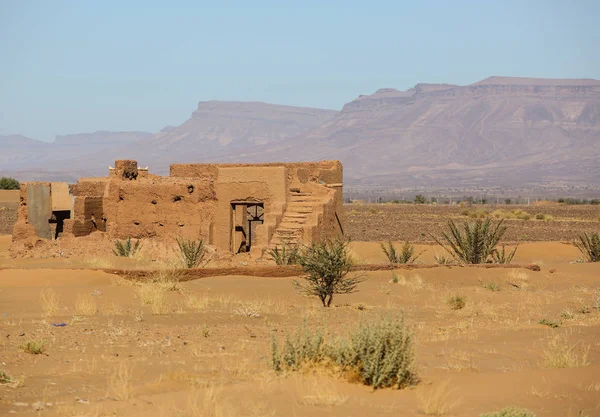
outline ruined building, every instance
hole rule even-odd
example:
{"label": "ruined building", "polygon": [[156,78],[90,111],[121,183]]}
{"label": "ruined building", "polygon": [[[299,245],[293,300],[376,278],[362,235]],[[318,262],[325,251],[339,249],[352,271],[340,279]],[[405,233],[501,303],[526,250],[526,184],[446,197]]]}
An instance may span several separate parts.
{"label": "ruined building", "polygon": [[311,163],[229,164],[173,164],[170,168],[170,175],[165,177],[151,174],[132,160],[120,160],[110,169],[108,177],[82,178],[75,184],[51,182],[33,182],[22,184],[19,216],[13,232],[13,241],[35,238],[54,239],[67,235],[79,237],[102,231],[112,239],[139,238],[201,238],[218,249],[234,253],[249,252],[258,255],[266,248],[278,245],[285,241],[292,243],[309,243],[314,240],[342,235],[342,167],[339,161],[326,161]]}

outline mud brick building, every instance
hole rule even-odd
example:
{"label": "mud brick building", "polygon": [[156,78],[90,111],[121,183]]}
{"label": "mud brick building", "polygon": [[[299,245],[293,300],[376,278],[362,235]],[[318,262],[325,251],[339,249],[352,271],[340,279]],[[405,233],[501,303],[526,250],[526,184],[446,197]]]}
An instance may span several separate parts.
{"label": "mud brick building", "polygon": [[56,239],[68,234],[77,237],[103,232],[113,239],[138,238],[202,238],[209,244],[232,253],[247,252],[259,254],[266,248],[281,244],[286,241],[290,243],[305,243],[342,234],[342,164],[338,161],[324,161],[312,163],[222,164],[172,164],[169,177],[154,175],[131,160],[118,160],[107,177],[81,179],[75,184],[52,182],[30,182],[21,185],[19,216],[13,232],[13,241],[31,238]]}

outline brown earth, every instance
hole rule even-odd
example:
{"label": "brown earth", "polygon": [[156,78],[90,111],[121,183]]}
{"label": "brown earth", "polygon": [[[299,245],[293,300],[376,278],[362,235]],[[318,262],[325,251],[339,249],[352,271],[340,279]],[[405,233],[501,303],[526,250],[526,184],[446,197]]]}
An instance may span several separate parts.
{"label": "brown earth", "polygon": [[[468,207],[441,205],[391,204],[350,204],[344,206],[345,212],[344,232],[350,239],[359,241],[406,240],[413,242],[433,242],[431,235],[439,236],[446,227],[448,220],[461,221],[470,218],[462,213],[484,212],[492,213],[496,210],[512,211],[520,209],[532,215],[529,220],[508,219],[504,221],[508,228],[504,239],[511,242],[534,241],[571,241],[584,232],[600,232],[600,205],[564,205],[560,204],[536,206],[498,205],[479,205]],[[543,214],[552,216],[553,220],[535,220],[535,214]]]}
{"label": "brown earth", "polygon": [[[599,416],[600,412],[600,264],[572,264],[578,253],[573,246],[554,242],[528,243],[521,245],[514,262],[541,264],[541,271],[447,267],[410,270],[365,272],[367,279],[354,294],[335,297],[333,307],[325,310],[313,299],[302,297],[294,291],[291,278],[230,275],[165,285],[133,283],[102,271],[69,269],[90,260],[81,257],[49,259],[11,259],[8,252],[10,236],[0,237],[0,268],[0,296],[0,369],[13,377],[13,384],[0,384],[0,415],[47,416],[220,416],[428,416],[446,406],[445,416],[473,416],[511,406],[527,407],[539,416]],[[416,334],[419,384],[404,390],[385,389],[374,391],[326,370],[279,376],[269,369],[272,333],[281,340],[305,321],[312,328],[322,327],[326,334],[343,334],[363,320],[371,321],[383,314],[399,314],[401,310]],[[377,242],[353,242],[352,256],[375,264],[385,261]],[[561,350],[580,362],[566,368],[552,368],[547,360],[559,357]],[[38,355],[26,353],[19,347],[29,341],[44,341],[45,352]],[[451,310],[445,302],[450,295],[462,295],[467,305],[461,310]],[[419,244],[423,262],[430,262],[436,248]],[[42,294],[59,296],[54,313]],[[136,260],[113,259],[103,260],[108,264],[123,266]],[[555,329],[539,324],[542,318],[560,324]],[[63,322],[68,326],[52,327]]]}

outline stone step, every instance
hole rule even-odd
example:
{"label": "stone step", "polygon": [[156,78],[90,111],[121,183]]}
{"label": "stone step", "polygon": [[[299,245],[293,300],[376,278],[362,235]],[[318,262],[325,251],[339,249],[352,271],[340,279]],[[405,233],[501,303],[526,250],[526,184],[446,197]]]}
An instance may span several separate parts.
{"label": "stone step", "polygon": [[303,203],[305,202],[301,202],[295,203],[296,202],[292,202],[288,204],[288,211],[293,212],[306,212],[308,209],[310,212],[314,211],[314,205]]}
{"label": "stone step", "polygon": [[306,195],[301,196],[297,195],[292,195],[290,199],[292,201],[318,201],[322,198],[318,196]]}
{"label": "stone step", "polygon": [[292,197],[297,196],[310,196],[313,194],[309,192],[295,192],[295,191],[291,193],[291,195]]}
{"label": "stone step", "polygon": [[304,229],[304,225],[303,223],[291,222],[290,221],[286,222],[282,221],[280,224],[278,229],[280,228],[285,230],[286,229]]}
{"label": "stone step", "polygon": [[283,217],[283,219],[291,218],[304,219],[308,219],[310,213],[304,212],[286,212]]}

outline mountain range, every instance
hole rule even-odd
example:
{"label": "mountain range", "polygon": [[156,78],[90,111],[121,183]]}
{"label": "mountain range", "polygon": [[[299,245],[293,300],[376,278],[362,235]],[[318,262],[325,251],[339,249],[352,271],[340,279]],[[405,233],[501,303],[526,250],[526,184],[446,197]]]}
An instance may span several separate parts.
{"label": "mountain range", "polygon": [[166,127],[157,133],[135,132],[105,132],[60,136],[52,143],[42,142],[19,135],[0,136],[0,175],[10,175],[22,180],[74,180],[81,176],[104,175],[115,159],[136,159],[153,172],[165,174],[171,162],[254,162],[340,159],[344,165],[345,182],[351,185],[376,186],[441,186],[466,187],[543,186],[547,184],[599,185],[600,178],[600,81],[588,79],[544,79],[491,77],[470,85],[418,84],[404,92],[389,88],[381,89],[370,95],[361,95],[338,111],[249,102],[201,102],[188,120],[179,126]]}

